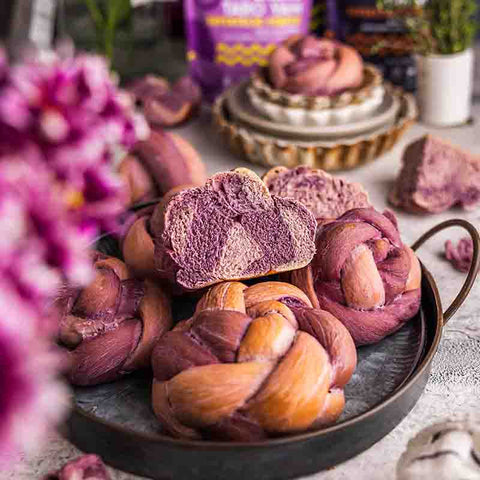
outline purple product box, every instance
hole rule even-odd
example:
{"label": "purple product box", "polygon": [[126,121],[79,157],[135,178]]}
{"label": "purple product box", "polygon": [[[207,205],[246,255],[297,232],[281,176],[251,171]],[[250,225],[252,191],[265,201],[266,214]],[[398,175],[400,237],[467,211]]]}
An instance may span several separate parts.
{"label": "purple product box", "polygon": [[246,77],[259,66],[266,66],[269,55],[276,45],[291,35],[308,33],[312,0],[185,0],[185,15],[187,38],[187,56],[191,75],[200,84],[205,98],[210,102],[228,86]]}

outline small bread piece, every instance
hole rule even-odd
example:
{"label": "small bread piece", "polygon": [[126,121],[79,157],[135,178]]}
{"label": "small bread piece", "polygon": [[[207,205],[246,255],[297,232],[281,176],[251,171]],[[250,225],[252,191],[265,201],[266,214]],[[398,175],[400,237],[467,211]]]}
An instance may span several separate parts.
{"label": "small bread piece", "polygon": [[293,35],[279,45],[270,55],[268,68],[270,80],[274,88],[294,94],[313,95],[334,95],[349,89],[360,87],[363,80],[363,62],[361,56],[353,47],[325,38],[318,38],[312,35],[306,36]]}
{"label": "small bread piece", "polygon": [[455,246],[450,239],[445,242],[445,257],[453,266],[457,270],[467,273],[470,269],[473,261],[474,249],[473,241],[471,237],[462,237]]}
{"label": "small bread piece", "polygon": [[467,209],[474,209],[480,202],[480,156],[474,156],[447,142],[437,137],[427,135],[410,144],[405,150],[402,160],[403,164],[394,188],[389,197],[389,201],[395,206],[414,213],[438,213],[457,205]]}
{"label": "small bread piece", "polygon": [[60,470],[49,474],[42,480],[111,480],[111,477],[107,469],[102,460],[99,456],[92,454],[85,454],[73,460],[68,461]]}
{"label": "small bread piece", "polygon": [[356,208],[366,208],[371,207],[368,194],[361,184],[347,181],[339,177],[333,176],[320,169],[313,169],[303,165],[292,169],[280,166],[273,168],[266,173],[263,178],[271,194],[282,197],[295,199],[309,209],[314,215],[318,221],[337,218],[347,211]]}
{"label": "small bread piece", "polygon": [[165,276],[169,277],[184,289],[195,290],[226,280],[247,279],[300,268],[308,264],[313,257],[315,250],[314,239],[316,224],[313,214],[295,200],[271,196],[264,182],[253,172],[243,167],[229,172],[218,173],[210,178],[203,187],[187,189],[173,195],[166,204],[158,206],[152,217],[151,228],[155,243],[155,260],[157,269]]}

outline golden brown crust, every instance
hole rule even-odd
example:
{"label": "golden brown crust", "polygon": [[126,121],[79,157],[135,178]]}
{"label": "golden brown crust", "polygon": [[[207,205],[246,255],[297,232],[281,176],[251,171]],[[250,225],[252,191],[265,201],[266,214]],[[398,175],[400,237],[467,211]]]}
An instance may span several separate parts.
{"label": "golden brown crust", "polygon": [[327,312],[313,308],[307,296],[296,287],[282,282],[264,282],[248,287],[238,282],[226,282],[210,289],[199,302],[194,316],[177,327],[157,344],[153,356],[153,365],[155,378],[152,399],[154,411],[165,429],[174,436],[192,438],[196,435],[216,433],[220,438],[243,440],[300,431],[332,423],[340,416],[344,405],[343,388],[352,375],[356,365],[356,349],[348,332],[338,320]]}
{"label": "golden brown crust", "polygon": [[155,274],[154,253],[154,242],[147,228],[148,217],[139,217],[129,229],[123,240],[122,251],[125,262],[133,275],[139,278],[145,278]]}
{"label": "golden brown crust", "polygon": [[247,310],[254,305],[260,304],[261,302],[269,300],[281,300],[287,297],[297,300],[305,305],[305,306],[312,307],[309,299],[302,290],[290,284],[282,282],[275,282],[262,282],[247,288],[245,292],[245,303]]}
{"label": "golden brown crust", "polygon": [[142,334],[139,342],[133,354],[125,366],[125,370],[133,370],[146,367],[150,365],[151,352],[161,336],[165,334],[172,327],[172,319],[170,299],[161,287],[152,281],[148,279],[144,281],[144,295],[139,307],[139,315],[142,321]]}
{"label": "golden brown crust", "polygon": [[140,280],[132,278],[125,264],[117,258],[99,255],[95,263],[95,275],[93,281],[84,290],[66,288],[64,302],[66,306],[59,324],[58,341],[69,350],[70,365],[67,374],[71,382],[76,385],[93,385],[114,380],[131,371],[149,366],[152,351],[159,338],[171,328],[172,322],[170,299],[160,286],[149,280]]}
{"label": "golden brown crust", "polygon": [[208,290],[198,303],[195,310],[198,312],[205,310],[231,310],[245,313],[246,311],[244,296],[244,292],[247,287],[241,283],[237,282],[225,282],[214,286]]}

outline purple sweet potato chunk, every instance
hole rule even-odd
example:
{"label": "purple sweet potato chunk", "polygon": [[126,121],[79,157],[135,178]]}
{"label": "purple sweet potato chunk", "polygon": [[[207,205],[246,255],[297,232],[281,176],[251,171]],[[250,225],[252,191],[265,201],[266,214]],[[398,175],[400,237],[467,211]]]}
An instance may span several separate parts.
{"label": "purple sweet potato chunk", "polygon": [[448,261],[458,270],[462,272],[468,272],[471,266],[473,259],[473,242],[471,237],[464,237],[458,242],[456,246],[449,240],[445,242],[445,256]]}
{"label": "purple sweet potato chunk", "polygon": [[[164,209],[163,231],[152,231],[155,238],[156,261],[159,271],[171,276],[184,289],[195,290],[226,280],[246,279],[299,268],[309,263],[315,251],[314,239],[316,223],[312,214],[298,202],[270,195],[264,183],[252,172],[246,169],[238,169],[233,171],[216,174],[208,180],[205,186],[183,190],[172,197]],[[166,263],[170,271],[166,272]],[[154,223],[152,230],[157,230]]]}
{"label": "purple sweet potato chunk", "polygon": [[55,473],[49,474],[44,480],[111,480],[111,477],[108,472],[100,457],[93,454],[88,454],[80,457],[67,463],[62,469]]}
{"label": "purple sweet potato chunk", "polygon": [[458,205],[466,209],[474,209],[480,202],[480,157],[472,155],[460,149],[441,139],[428,135],[415,141],[406,148],[402,159],[403,165],[389,199],[392,204],[408,211],[419,213],[434,213],[441,212]]}
{"label": "purple sweet potato chunk", "polygon": [[337,218],[345,212],[354,208],[366,208],[371,206],[368,198],[368,194],[359,183],[352,183],[338,177],[333,176],[319,169],[315,169],[305,166],[300,166],[293,169],[288,169],[284,167],[276,167],[268,172],[264,177],[264,181],[272,194],[285,198],[292,198],[300,202],[314,214],[317,220],[333,219]]}

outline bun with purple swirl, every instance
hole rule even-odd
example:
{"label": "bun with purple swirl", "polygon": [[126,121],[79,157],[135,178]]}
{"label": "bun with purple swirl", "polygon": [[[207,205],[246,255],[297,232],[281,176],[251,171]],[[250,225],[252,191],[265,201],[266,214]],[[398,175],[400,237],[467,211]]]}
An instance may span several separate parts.
{"label": "bun with purple swirl", "polygon": [[238,282],[225,282],[212,287],[199,302],[192,318],[179,324],[156,344],[152,358],[154,377],[152,392],[153,410],[166,431],[175,437],[251,441],[317,428],[334,423],[339,417],[345,405],[344,388],[355,369],[357,357],[354,343],[346,328],[332,314],[313,308],[307,296],[297,288],[284,282],[263,282],[250,287]]}
{"label": "bun with purple swirl", "polygon": [[351,47],[332,40],[310,36],[294,36],[289,38],[275,49],[270,56],[268,69],[269,79],[274,88],[294,94],[299,94],[312,96],[319,95],[326,96],[337,95],[349,89],[360,87],[363,80],[363,62],[361,56]]}
{"label": "bun with purple swirl", "polygon": [[119,172],[125,187],[128,204],[135,204],[159,198],[171,189],[184,185],[202,185],[206,179],[206,168],[198,153],[188,141],[173,133],[157,130],[152,132],[148,139],[137,143],[129,154],[120,163]]}
{"label": "bun with purple swirl", "polygon": [[406,322],[416,315],[419,309],[421,293],[421,271],[419,262],[412,250],[401,241],[395,218],[389,211],[382,214],[371,208],[352,209],[333,222],[319,226],[316,241],[317,252],[310,265],[303,269],[290,273],[287,278],[293,284],[301,288],[309,297],[314,307],[328,311],[342,322],[348,329],[357,345],[372,344],[395,332]]}
{"label": "bun with purple swirl", "polygon": [[371,207],[368,194],[361,184],[348,181],[342,178],[332,175],[322,170],[302,165],[291,169],[280,166],[272,168],[263,176],[263,180],[266,184],[271,194],[285,198],[293,198],[302,204],[314,214],[318,222],[322,222],[334,220],[347,211],[356,208]]}
{"label": "bun with purple swirl", "polygon": [[58,341],[67,350],[68,368],[67,377],[73,385],[89,386],[113,381],[132,371],[149,366],[152,349],[160,337],[171,328],[172,321],[169,297],[159,285],[149,280],[140,280],[132,278],[125,263],[118,259],[94,251],[93,256],[95,273],[94,278],[90,285],[82,289],[65,287],[56,302],[60,315],[58,330]]}
{"label": "bun with purple swirl", "polygon": [[155,246],[155,263],[158,274],[170,279],[173,283],[186,290],[198,290],[226,280],[245,280],[300,268],[310,263],[315,251],[314,241],[316,224],[313,214],[305,207],[295,200],[272,196],[265,184],[253,171],[243,168],[238,168],[232,171],[214,174],[202,187],[184,189],[157,206],[150,221],[150,227]]}
{"label": "bun with purple swirl", "polygon": [[148,75],[140,79],[130,86],[129,90],[138,105],[141,106],[144,115],[150,126],[155,127],[175,127],[185,122],[198,111],[202,98],[199,86],[194,82],[192,78],[187,76],[181,78],[171,85],[164,78]]}

